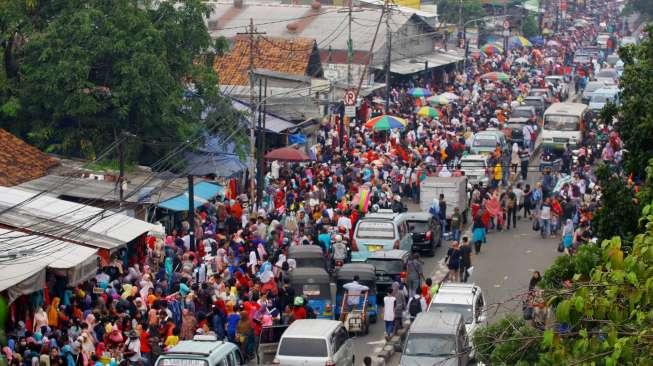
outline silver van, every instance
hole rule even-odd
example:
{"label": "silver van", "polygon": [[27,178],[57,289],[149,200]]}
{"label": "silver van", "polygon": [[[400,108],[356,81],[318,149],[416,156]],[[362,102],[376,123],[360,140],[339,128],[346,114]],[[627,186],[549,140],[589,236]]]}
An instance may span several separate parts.
{"label": "silver van", "polygon": [[233,343],[218,341],[215,335],[196,335],[193,340],[181,341],[176,345],[160,356],[156,361],[155,366],[230,366],[245,365],[243,358],[237,346]]}
{"label": "silver van", "polygon": [[319,319],[303,319],[294,321],[282,335],[273,364],[279,365],[298,366],[354,366],[355,362],[352,343],[342,322],[333,320]]}
{"label": "silver van", "polygon": [[461,313],[445,313],[424,312],[419,314],[409,328],[400,361],[400,366],[416,366],[431,365],[454,366],[463,366],[468,364],[471,348],[469,344],[464,322]]}

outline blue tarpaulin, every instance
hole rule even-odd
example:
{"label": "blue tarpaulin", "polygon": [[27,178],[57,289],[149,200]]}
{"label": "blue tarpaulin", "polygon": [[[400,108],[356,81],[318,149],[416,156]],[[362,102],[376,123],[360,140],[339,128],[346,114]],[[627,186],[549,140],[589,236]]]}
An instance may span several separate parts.
{"label": "blue tarpaulin", "polygon": [[[219,185],[207,182],[200,182],[194,185],[194,206],[195,208],[199,207],[215,196],[224,194],[224,187]],[[159,204],[158,206],[173,211],[188,211],[189,207],[189,200],[188,191],[182,194],[169,199]]]}

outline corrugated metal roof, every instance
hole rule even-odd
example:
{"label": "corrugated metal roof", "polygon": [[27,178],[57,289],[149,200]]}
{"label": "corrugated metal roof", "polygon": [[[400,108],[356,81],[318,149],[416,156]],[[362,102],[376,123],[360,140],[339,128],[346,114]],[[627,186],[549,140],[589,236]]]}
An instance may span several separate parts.
{"label": "corrugated metal roof", "polygon": [[[465,58],[456,51],[451,50],[447,52],[435,52],[425,55],[418,55],[414,57],[392,61],[391,68],[391,72],[404,75],[411,74],[424,70],[426,66],[430,69],[461,61]],[[383,65],[376,65],[375,68],[383,68]]]}
{"label": "corrugated metal roof", "polygon": [[[9,226],[55,237],[59,239],[81,242],[98,248],[113,249],[120,247],[144,233],[156,229],[154,225],[122,214],[104,210],[99,208],[67,201],[48,196],[13,188],[0,187],[0,211],[8,210],[0,215],[0,223]],[[18,208],[11,208],[30,199]]]}

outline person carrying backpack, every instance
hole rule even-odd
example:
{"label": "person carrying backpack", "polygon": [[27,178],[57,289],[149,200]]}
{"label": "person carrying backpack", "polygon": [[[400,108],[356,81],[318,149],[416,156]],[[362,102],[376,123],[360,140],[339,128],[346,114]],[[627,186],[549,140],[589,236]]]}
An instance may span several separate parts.
{"label": "person carrying backpack", "polygon": [[408,310],[410,317],[411,322],[413,322],[418,314],[426,311],[427,306],[426,302],[422,296],[418,293],[417,293],[411,297],[408,302]]}

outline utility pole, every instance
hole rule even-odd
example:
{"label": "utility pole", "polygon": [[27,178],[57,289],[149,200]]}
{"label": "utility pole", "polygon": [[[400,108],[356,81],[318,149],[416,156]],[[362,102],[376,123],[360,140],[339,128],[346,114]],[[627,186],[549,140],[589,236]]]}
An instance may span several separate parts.
{"label": "utility pole", "polygon": [[385,105],[385,113],[387,114],[389,110],[390,96],[390,75],[391,63],[392,41],[392,35],[390,25],[390,5],[386,2],[386,36],[387,50],[386,59],[385,82],[385,94],[386,98]]}
{"label": "utility pole", "polygon": [[255,179],[256,163],[256,135],[255,135],[257,120],[257,104],[255,90],[255,76],[254,72],[255,66],[255,58],[256,36],[266,33],[264,32],[257,32],[254,26],[253,18],[250,18],[250,22],[248,31],[243,33],[237,33],[249,36],[249,74],[250,100],[251,116],[250,137],[250,150],[249,173],[250,182],[249,187],[250,199],[254,202],[256,190],[255,187],[256,183]]}
{"label": "utility pole", "polygon": [[348,40],[347,44],[348,50],[348,55],[347,60],[348,58],[347,71],[347,88],[351,87],[352,81],[352,73],[353,45],[351,36],[352,20],[352,14],[353,0],[348,0]]}
{"label": "utility pole", "polygon": [[195,205],[194,194],[194,178],[192,174],[187,174],[188,185],[188,189],[189,207],[188,211],[189,235],[189,242],[191,251],[195,251],[195,235],[194,231],[195,225],[195,216],[194,212],[195,208],[194,203]]}
{"label": "utility pole", "polygon": [[120,142],[118,146],[119,160],[119,177],[118,181],[119,189],[119,197],[120,205],[122,206],[124,198],[124,183],[125,177],[124,179],[125,169],[125,158],[124,153],[125,147],[124,143],[126,138],[122,135]]}
{"label": "utility pole", "polygon": [[267,76],[263,80],[259,77],[259,100],[261,104],[258,109],[258,124],[257,153],[256,157],[257,165],[256,179],[257,183],[256,188],[256,207],[260,209],[262,200],[265,164],[263,157],[266,148],[265,146],[266,142],[265,129],[267,89]]}

